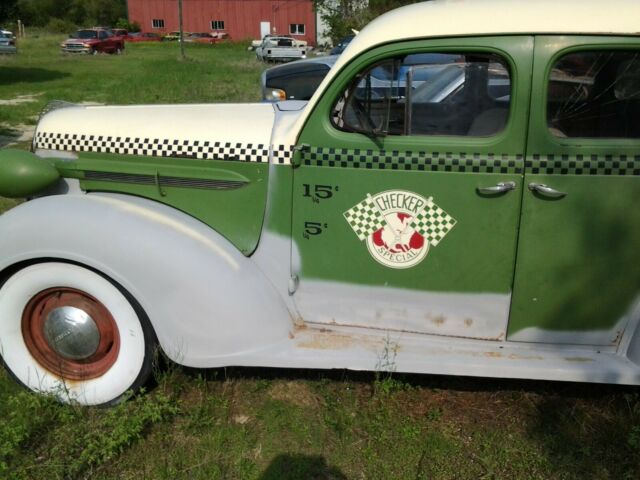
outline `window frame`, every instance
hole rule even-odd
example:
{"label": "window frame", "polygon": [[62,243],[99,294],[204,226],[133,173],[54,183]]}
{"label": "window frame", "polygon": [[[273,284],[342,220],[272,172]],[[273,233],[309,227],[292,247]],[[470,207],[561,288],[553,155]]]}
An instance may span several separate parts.
{"label": "window frame", "polygon": [[164,19],[152,19],[152,28],[155,29],[164,29],[165,27],[165,23]]}
{"label": "window frame", "polygon": [[[289,25],[289,35],[302,36],[306,35],[306,24],[304,23],[292,23],[290,24]],[[302,27],[302,32],[298,31],[301,29],[298,27]],[[295,31],[294,33],[294,28],[291,28],[295,26]]]}
{"label": "window frame", "polygon": [[[432,49],[399,54],[394,56],[390,55],[376,61],[368,64],[356,72],[352,77],[351,81],[347,82],[347,86],[342,90],[342,94],[337,96],[331,108],[331,113],[329,121],[334,129],[344,133],[352,133],[366,134],[365,132],[357,129],[351,130],[342,128],[335,123],[333,114],[334,108],[346,91],[351,89],[354,79],[363,72],[368,72],[385,62],[392,61],[404,55],[424,54],[483,55],[494,55],[499,58],[506,68],[509,76],[510,86],[510,98],[508,106],[507,118],[503,127],[499,132],[491,135],[456,135],[434,134],[407,134],[406,124],[404,130],[405,133],[397,134],[392,134],[370,135],[375,138],[389,137],[394,139],[407,138],[420,138],[424,139],[435,138],[466,139],[490,139],[500,137],[509,128],[513,112],[514,78],[513,71],[514,67],[513,60],[507,57],[506,52],[496,51],[481,48],[478,49],[472,47],[455,50],[446,48],[442,49]],[[405,118],[405,122],[411,119],[412,108],[407,109],[406,106],[404,112]],[[410,102],[411,96],[405,96],[407,103]],[[427,64],[420,64],[412,66],[429,65]]]}
{"label": "window frame", "polygon": [[590,43],[572,45],[561,49],[555,52],[548,60],[545,69],[543,79],[543,91],[544,111],[542,111],[547,138],[552,140],[557,146],[569,146],[576,147],[584,145],[602,145],[602,142],[611,143],[630,142],[638,142],[640,139],[627,137],[581,137],[577,136],[565,137],[557,136],[552,133],[548,125],[548,107],[550,83],[550,79],[553,68],[560,60],[570,55],[578,53],[613,52],[625,52],[636,50],[640,55],[640,44],[635,44],[635,50],[631,44],[612,44],[607,42],[598,44]]}
{"label": "window frame", "polygon": [[[225,21],[223,20],[211,20],[210,23],[211,30],[225,30]],[[221,24],[222,26],[220,27],[219,25]]]}
{"label": "window frame", "polygon": [[[316,95],[317,99],[302,119],[304,126],[298,139],[299,143],[334,145],[343,150],[375,149],[389,151],[439,152],[439,156],[458,152],[480,154],[513,154],[518,156],[515,161],[519,164],[526,140],[530,102],[534,41],[534,36],[530,34],[500,35],[481,35],[465,37],[430,38],[405,40],[376,46],[360,54],[330,76],[330,80],[323,91]],[[508,64],[511,72],[512,94],[509,120],[502,133],[492,137],[416,136],[402,137],[368,137],[362,134],[343,132],[333,127],[331,123],[332,106],[356,73],[370,65],[385,58],[402,54],[423,53],[454,53],[460,51],[499,54]]]}

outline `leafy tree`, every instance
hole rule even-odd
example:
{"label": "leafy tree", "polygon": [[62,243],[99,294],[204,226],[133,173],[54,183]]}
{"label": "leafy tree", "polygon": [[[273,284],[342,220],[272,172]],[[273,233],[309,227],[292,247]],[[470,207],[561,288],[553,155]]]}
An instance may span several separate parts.
{"label": "leafy tree", "polygon": [[7,5],[14,5],[7,14],[8,18],[22,20],[27,26],[45,26],[55,19],[81,26],[112,25],[120,18],[127,16],[126,0],[72,0],[68,1],[52,0],[0,0],[0,21]]}
{"label": "leafy tree", "polygon": [[327,25],[329,29],[329,35],[335,43],[343,37],[352,33],[352,29],[359,30],[372,20],[383,13],[398,7],[420,1],[421,0],[314,0],[314,5],[316,10]]}
{"label": "leafy tree", "polygon": [[15,9],[17,0],[2,0],[0,3],[0,24],[9,20],[13,18],[15,14]]}

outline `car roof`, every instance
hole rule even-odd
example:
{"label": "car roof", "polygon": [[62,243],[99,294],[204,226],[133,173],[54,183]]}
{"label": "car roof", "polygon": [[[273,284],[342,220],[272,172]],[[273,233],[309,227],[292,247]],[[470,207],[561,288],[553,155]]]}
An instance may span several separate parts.
{"label": "car roof", "polygon": [[349,45],[349,57],[373,46],[395,40],[416,38],[485,35],[565,33],[570,34],[595,34],[640,35],[640,2],[636,0],[612,0],[605,2],[601,0],[529,0],[521,3],[510,0],[434,0],[410,5],[393,10],[375,19],[358,34]]}

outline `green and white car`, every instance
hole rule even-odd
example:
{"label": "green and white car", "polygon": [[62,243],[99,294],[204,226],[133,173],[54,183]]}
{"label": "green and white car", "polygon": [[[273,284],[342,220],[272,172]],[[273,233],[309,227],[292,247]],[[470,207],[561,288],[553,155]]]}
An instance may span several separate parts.
{"label": "green and white car", "polygon": [[86,404],[110,403],[145,381],[156,345],[177,363],[194,367],[249,366],[368,369],[387,368],[408,372],[629,384],[640,384],[640,209],[640,3],[635,0],[583,0],[519,2],[504,0],[434,1],[400,8],[373,21],[349,45],[308,103],[73,107],[50,110],[38,123],[32,152],[0,151],[0,194],[31,199],[0,216],[0,353],[11,374],[28,387]]}

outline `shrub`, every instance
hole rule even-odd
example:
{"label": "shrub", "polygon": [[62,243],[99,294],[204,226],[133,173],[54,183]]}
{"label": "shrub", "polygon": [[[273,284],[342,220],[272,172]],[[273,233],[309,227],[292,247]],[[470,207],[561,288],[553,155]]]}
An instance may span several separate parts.
{"label": "shrub", "polygon": [[46,30],[52,33],[64,33],[68,34],[76,30],[76,25],[69,21],[57,18],[53,18],[46,24]]}

